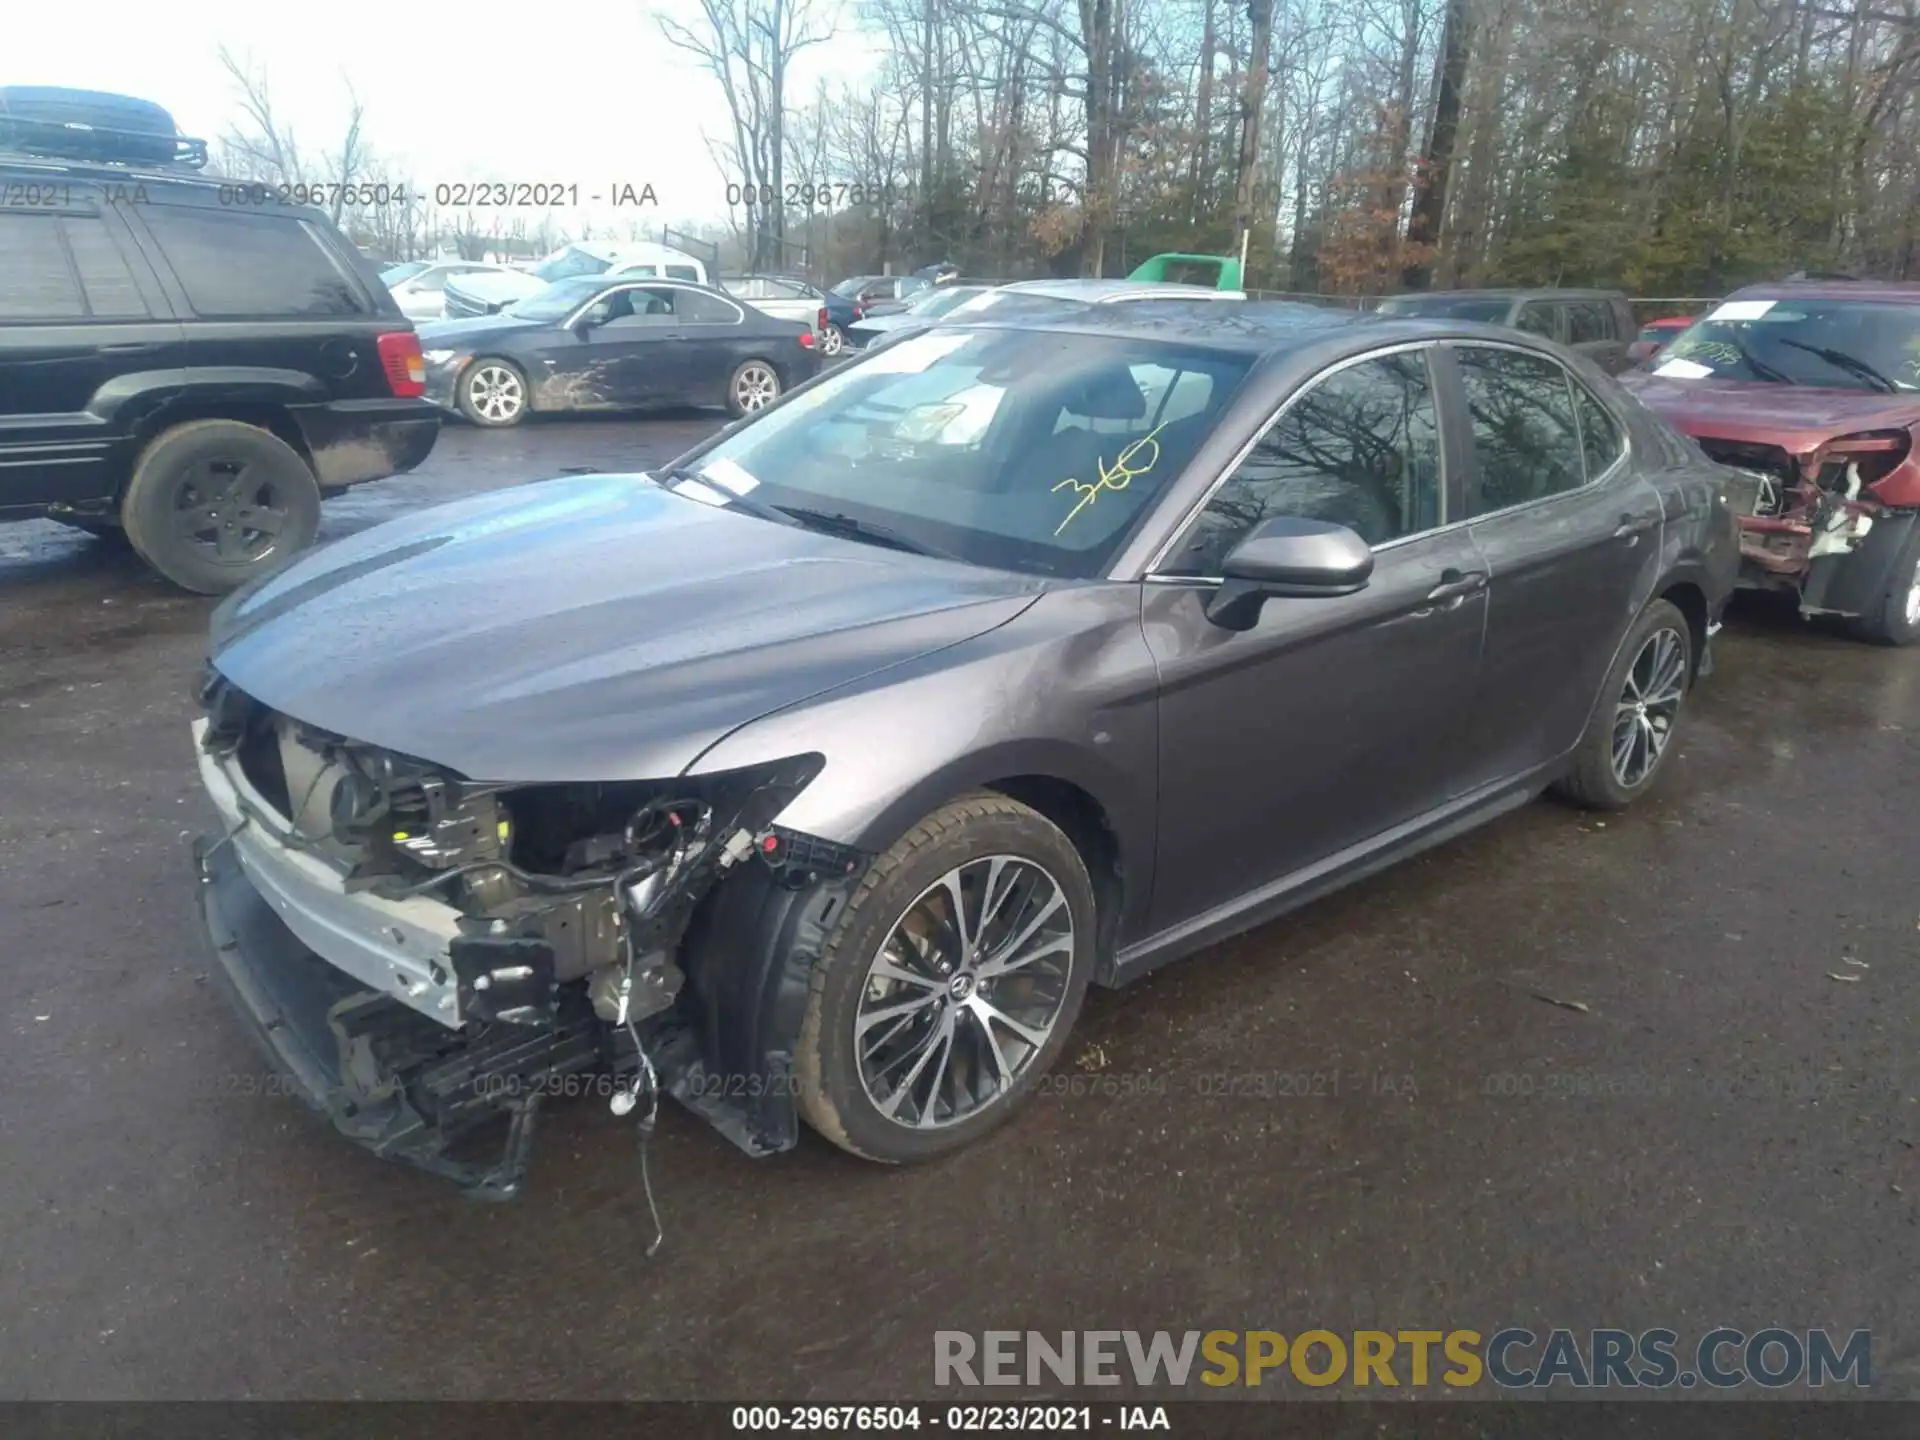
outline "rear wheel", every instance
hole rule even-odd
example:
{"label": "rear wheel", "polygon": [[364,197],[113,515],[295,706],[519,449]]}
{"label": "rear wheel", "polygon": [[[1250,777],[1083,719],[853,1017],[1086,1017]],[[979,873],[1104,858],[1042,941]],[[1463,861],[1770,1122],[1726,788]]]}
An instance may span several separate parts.
{"label": "rear wheel", "polygon": [[1693,675],[1691,631],[1683,614],[1669,601],[1656,600],[1642,612],[1626,639],[1602,689],[1587,730],[1578,747],[1574,770],[1556,787],[1568,798],[1591,809],[1623,809],[1647,790],[1666,758]]}
{"label": "rear wheel", "polygon": [[458,381],[456,403],[464,416],[474,424],[489,428],[504,428],[518,424],[524,419],[528,408],[528,389],[525,377],[518,367],[505,360],[485,358],[471,364]]}
{"label": "rear wheel", "polygon": [[737,368],[729,382],[727,396],[729,411],[737,417],[752,413],[773,403],[782,391],[778,373],[771,363],[761,360],[749,360]]}
{"label": "rear wheel", "polygon": [[1855,631],[1865,638],[1884,644],[1900,646],[1920,642],[1920,525],[1916,523],[1901,552],[1877,607],[1854,622]]}
{"label": "rear wheel", "polygon": [[813,972],[808,1007],[796,1053],[801,1109],[811,1125],[843,1149],[888,1164],[929,1159],[971,1143],[1005,1120],[1064,1049],[1093,969],[1097,920],[1090,878],[1074,844],[1044,816],[1001,795],[981,794],[954,801],[921,821],[875,862],[839,918]]}
{"label": "rear wheel", "polygon": [[128,541],[149,565],[180,587],[205,594],[226,593],[312,544],[319,528],[321,491],[302,456],[273,434],[256,426],[221,420],[189,422],[161,433],[142,453],[122,498],[121,517]]}
{"label": "rear wheel", "polygon": [[837,324],[829,323],[821,333],[820,347],[823,355],[831,357],[839,354],[845,346],[845,338],[844,333]]}

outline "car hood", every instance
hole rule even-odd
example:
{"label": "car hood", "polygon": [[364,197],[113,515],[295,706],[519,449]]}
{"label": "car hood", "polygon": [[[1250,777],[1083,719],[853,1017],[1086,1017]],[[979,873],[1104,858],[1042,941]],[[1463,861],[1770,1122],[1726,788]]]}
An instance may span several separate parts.
{"label": "car hood", "polygon": [[923,328],[933,323],[916,315],[903,312],[896,312],[880,315],[869,315],[852,327],[864,333],[883,334],[905,329]]}
{"label": "car hood", "polygon": [[550,282],[523,271],[501,271],[470,274],[449,279],[447,288],[489,303],[505,303],[530,296],[544,290]]}
{"label": "car hood", "polygon": [[557,479],[485,494],[392,521],[318,550],[227,599],[214,613],[209,656],[221,674],[257,701],[320,728],[489,781],[656,779],[680,773],[726,733],[773,710],[980,634],[1013,618],[1046,588],[1043,580],[887,549],[766,521],[673,494],[637,474]]}
{"label": "car hood", "polygon": [[1909,427],[1920,420],[1920,394],[1888,395],[1875,392],[1702,378],[1661,377],[1650,371],[1632,371],[1616,378],[1643,403],[1685,434],[1778,446],[1793,454],[1807,453],[1839,435],[1874,429]]}

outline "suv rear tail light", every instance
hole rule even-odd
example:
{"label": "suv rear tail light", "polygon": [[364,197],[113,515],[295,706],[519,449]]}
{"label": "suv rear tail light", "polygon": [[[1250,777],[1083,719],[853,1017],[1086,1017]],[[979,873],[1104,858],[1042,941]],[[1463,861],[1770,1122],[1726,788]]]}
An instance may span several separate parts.
{"label": "suv rear tail light", "polygon": [[823,333],[830,325],[830,318],[829,311],[823,307],[818,310],[815,329]]}
{"label": "suv rear tail light", "polygon": [[424,397],[426,387],[425,362],[417,333],[410,331],[383,333],[377,337],[377,349],[392,395],[402,398]]}

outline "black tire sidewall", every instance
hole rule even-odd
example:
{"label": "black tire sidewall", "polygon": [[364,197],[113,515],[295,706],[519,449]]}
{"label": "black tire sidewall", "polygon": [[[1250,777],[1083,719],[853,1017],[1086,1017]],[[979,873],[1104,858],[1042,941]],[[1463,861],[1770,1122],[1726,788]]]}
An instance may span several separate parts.
{"label": "black tire sidewall", "polygon": [[[222,594],[282,564],[313,544],[319,529],[321,491],[305,459],[283,440],[265,429],[237,421],[193,421],[162,433],[148,445],[136,465],[121,502],[121,519],[128,541],[147,564],[178,586],[202,594]],[[276,545],[264,556],[245,564],[223,565],[180,537],[171,526],[174,494],[188,468],[220,458],[270,466],[287,497],[287,518]]]}
{"label": "black tire sidewall", "polygon": [[[463,417],[476,426],[483,428],[510,428],[523,422],[531,408],[531,392],[524,369],[515,363],[495,357],[482,357],[470,363],[456,380],[455,397],[456,405]],[[522,404],[510,419],[496,420],[484,416],[471,404],[468,387],[482,369],[494,367],[510,370],[518,379],[522,389]]]}
{"label": "black tire sidewall", "polygon": [[[883,877],[860,890],[844,912],[822,956],[802,1042],[810,1062],[802,1070],[818,1078],[819,1094],[803,1094],[803,1113],[829,1138],[864,1157],[889,1163],[911,1163],[932,1158],[972,1143],[1010,1117],[1036,1082],[1055,1065],[1069,1041],[1095,966],[1098,910],[1086,865],[1067,836],[1039,813],[998,796],[972,797],[944,807],[912,830],[875,865]],[[1015,854],[1042,864],[1062,886],[1074,922],[1076,942],[1066,994],[1047,1042],[1008,1092],[962,1123],[925,1132],[903,1126],[883,1116],[866,1095],[858,1073],[853,1027],[872,957],[908,906],[946,871],[969,860],[994,853]]]}
{"label": "black tire sidewall", "polygon": [[1916,521],[1893,568],[1886,592],[1882,595],[1878,613],[1857,628],[1869,639],[1885,645],[1904,646],[1920,642],[1920,625],[1908,622],[1905,612],[1906,597],[1920,570],[1920,521]]}

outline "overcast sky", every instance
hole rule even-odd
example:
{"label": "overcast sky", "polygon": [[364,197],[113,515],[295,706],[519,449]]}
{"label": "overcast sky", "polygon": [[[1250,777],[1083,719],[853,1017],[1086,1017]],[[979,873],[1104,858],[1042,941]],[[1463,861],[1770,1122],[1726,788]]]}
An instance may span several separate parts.
{"label": "overcast sky", "polygon": [[[215,54],[221,43],[267,73],[276,111],[285,114],[306,154],[336,149],[344,124],[349,80],[365,104],[365,134],[382,152],[402,158],[420,188],[465,180],[544,181],[595,189],[619,182],[653,185],[660,208],[641,212],[648,221],[724,220],[725,182],[700,135],[723,135],[728,119],[718,83],[690,56],[666,44],[651,16],[656,9],[690,23],[698,19],[697,0],[561,0],[554,4],[406,5],[375,0],[102,0],[64,5],[20,2],[9,7],[0,48],[0,84],[64,85],[140,95],[169,108],[183,132],[213,138],[236,119],[235,93]],[[877,61],[870,44],[844,24],[837,39],[807,51],[789,90],[795,104],[810,99],[820,78],[860,81]],[[851,183],[864,176],[790,177]]]}

